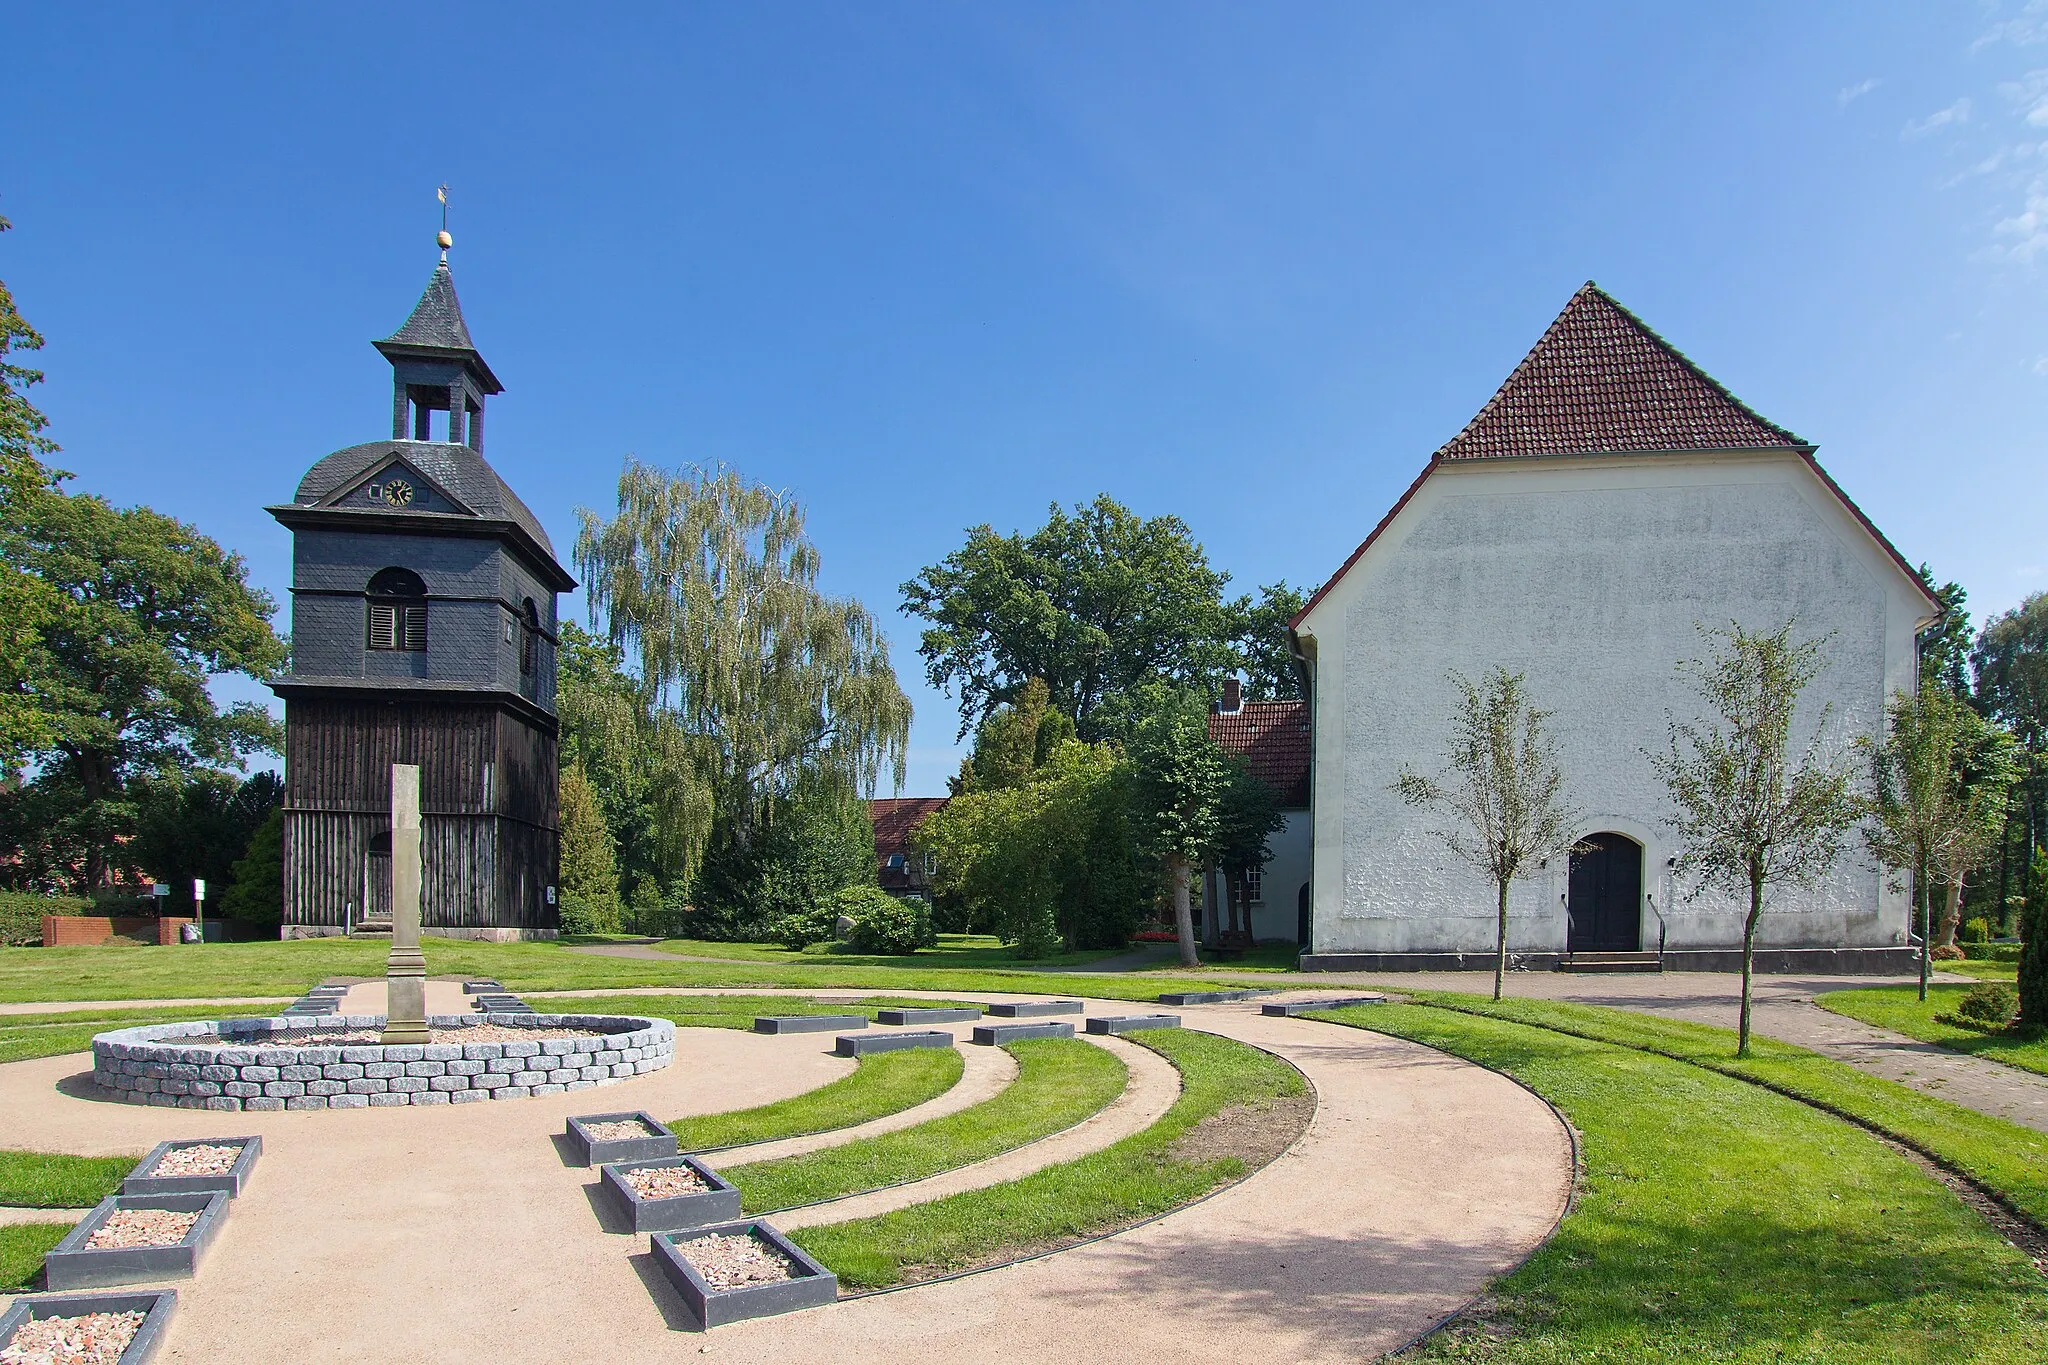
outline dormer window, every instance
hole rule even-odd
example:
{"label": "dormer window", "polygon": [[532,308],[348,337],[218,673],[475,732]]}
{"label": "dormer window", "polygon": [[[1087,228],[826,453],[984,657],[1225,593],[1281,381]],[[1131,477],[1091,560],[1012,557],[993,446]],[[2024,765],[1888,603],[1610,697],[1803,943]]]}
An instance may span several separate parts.
{"label": "dormer window", "polygon": [[368,607],[368,649],[385,651],[424,652],[427,647],[427,606],[425,585],[418,575],[409,570],[394,567],[381,570],[371,579],[366,592]]}

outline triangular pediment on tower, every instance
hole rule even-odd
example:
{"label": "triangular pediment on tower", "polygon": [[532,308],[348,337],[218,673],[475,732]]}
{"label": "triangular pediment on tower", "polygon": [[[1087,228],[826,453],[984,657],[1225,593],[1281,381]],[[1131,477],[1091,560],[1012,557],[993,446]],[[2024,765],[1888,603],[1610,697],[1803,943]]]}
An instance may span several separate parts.
{"label": "triangular pediment on tower", "polygon": [[478,514],[438,482],[420,471],[412,462],[394,456],[378,461],[354,480],[344,482],[339,490],[317,505],[344,510],[366,510],[396,512],[421,512],[474,516]]}
{"label": "triangular pediment on tower", "polygon": [[1581,288],[1479,413],[1435,454],[1438,460],[1510,457],[1764,449],[1812,449],[1801,438],[1756,413],[1591,281]]}

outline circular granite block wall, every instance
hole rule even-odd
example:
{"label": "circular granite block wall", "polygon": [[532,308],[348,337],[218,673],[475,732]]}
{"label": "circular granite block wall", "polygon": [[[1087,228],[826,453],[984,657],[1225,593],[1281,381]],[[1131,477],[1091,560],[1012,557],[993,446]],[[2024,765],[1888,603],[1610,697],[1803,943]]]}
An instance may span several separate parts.
{"label": "circular granite block wall", "polygon": [[429,1017],[431,1029],[457,1031],[485,1022],[511,1029],[589,1029],[593,1036],[465,1043],[450,1041],[413,1045],[266,1045],[274,1034],[340,1033],[383,1028],[382,1016],[330,1016],[311,1019],[250,1019],[146,1025],[97,1035],[93,1043],[95,1083],[113,1097],[131,1103],[213,1110],[329,1109],[465,1103],[582,1089],[665,1067],[673,1059],[674,1025],[666,1020],[616,1016],[500,1014]]}

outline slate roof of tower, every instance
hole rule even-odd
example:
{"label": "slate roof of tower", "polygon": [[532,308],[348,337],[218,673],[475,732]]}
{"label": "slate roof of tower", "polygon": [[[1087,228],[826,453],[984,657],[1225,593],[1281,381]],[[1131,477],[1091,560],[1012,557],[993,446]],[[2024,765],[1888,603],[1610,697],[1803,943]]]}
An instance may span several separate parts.
{"label": "slate roof of tower", "polygon": [[1209,718],[1209,734],[1218,747],[1243,761],[1250,772],[1270,789],[1281,809],[1301,809],[1309,806],[1309,775],[1312,749],[1306,703],[1299,700],[1279,701],[1246,701],[1237,712],[1214,711]]}
{"label": "slate roof of tower", "polygon": [[1809,443],[1753,411],[1590,280],[1573,295],[1557,318],[1473,419],[1435,454],[1437,459],[1771,448],[1810,449]]}
{"label": "slate roof of tower", "polygon": [[[555,552],[541,522],[479,453],[466,445],[389,439],[344,448],[323,458],[306,473],[294,496],[295,504],[312,507],[345,490],[390,457],[405,460],[482,518],[510,522],[522,528],[551,558]],[[386,515],[375,510],[363,509],[360,514],[366,517]]]}
{"label": "slate roof of tower", "polygon": [[447,262],[444,258],[436,266],[425,289],[410,315],[399,330],[379,344],[424,347],[475,352],[475,347],[465,323]]}

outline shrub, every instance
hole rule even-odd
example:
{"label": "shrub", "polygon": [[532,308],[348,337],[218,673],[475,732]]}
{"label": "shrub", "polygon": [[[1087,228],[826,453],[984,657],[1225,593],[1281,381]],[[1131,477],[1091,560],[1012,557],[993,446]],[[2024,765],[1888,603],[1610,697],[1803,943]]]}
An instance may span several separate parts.
{"label": "shrub", "polygon": [[566,935],[619,933],[621,928],[617,902],[615,897],[607,901],[589,897],[576,892],[563,890],[560,894],[560,931]]}
{"label": "shrub", "polygon": [[873,885],[843,889],[829,902],[835,917],[843,913],[852,920],[852,929],[846,941],[858,952],[904,956],[937,943],[929,905],[921,899],[896,899]]}
{"label": "shrub", "polygon": [[1959,930],[1958,937],[1960,942],[1967,944],[1981,944],[1988,943],[1991,937],[1991,930],[1988,920],[1982,917],[1973,917],[1964,921]]}
{"label": "shrub", "polygon": [[38,946],[41,942],[41,918],[46,915],[81,915],[93,910],[92,901],[78,898],[51,897],[22,892],[0,891],[0,946]]}
{"label": "shrub", "polygon": [[827,943],[834,939],[836,921],[841,912],[835,896],[821,899],[808,908],[783,915],[769,924],[767,933],[770,940],[794,951],[801,951],[814,944]]}
{"label": "shrub", "polygon": [[1930,955],[1933,960],[1940,961],[1947,961],[1962,960],[1967,956],[1961,948],[1951,945],[1943,944],[1934,946]]}
{"label": "shrub", "polygon": [[2013,990],[2001,983],[1987,982],[1971,987],[1959,1001],[1952,1017],[1953,1021],[1980,1028],[1997,1029],[2007,1027],[2018,1006],[2018,998]]}

